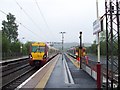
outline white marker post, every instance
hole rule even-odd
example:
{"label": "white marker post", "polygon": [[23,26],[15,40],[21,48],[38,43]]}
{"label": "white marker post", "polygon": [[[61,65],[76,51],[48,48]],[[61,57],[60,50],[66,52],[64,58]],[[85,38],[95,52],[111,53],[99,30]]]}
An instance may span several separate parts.
{"label": "white marker post", "polygon": [[100,43],[99,36],[99,32],[101,32],[101,21],[99,19],[99,18],[93,22],[93,35],[97,34],[96,35],[97,39],[96,38],[96,42],[98,50],[98,61],[100,64]]}
{"label": "white marker post", "polygon": [[98,55],[98,60],[97,63],[98,61],[97,66],[97,88],[100,89],[101,87],[101,70],[100,57],[100,43],[99,36],[99,32],[101,32],[101,20],[99,19],[98,8],[98,0],[96,0],[96,6],[97,18],[98,19],[93,22],[93,35],[97,34],[96,35],[97,37],[96,41],[97,39],[97,43]]}

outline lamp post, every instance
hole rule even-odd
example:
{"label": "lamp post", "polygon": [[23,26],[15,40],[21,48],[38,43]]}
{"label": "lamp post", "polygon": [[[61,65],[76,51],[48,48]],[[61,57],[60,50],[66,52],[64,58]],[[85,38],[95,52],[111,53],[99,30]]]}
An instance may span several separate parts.
{"label": "lamp post", "polygon": [[64,38],[64,34],[67,32],[60,32],[61,35],[62,33],[62,61],[63,59],[63,48]]}
{"label": "lamp post", "polygon": [[79,52],[80,64],[80,69],[82,69],[81,64],[82,66],[82,57],[81,53],[82,47],[82,32],[80,32],[80,38],[79,36],[80,40],[80,43]]}

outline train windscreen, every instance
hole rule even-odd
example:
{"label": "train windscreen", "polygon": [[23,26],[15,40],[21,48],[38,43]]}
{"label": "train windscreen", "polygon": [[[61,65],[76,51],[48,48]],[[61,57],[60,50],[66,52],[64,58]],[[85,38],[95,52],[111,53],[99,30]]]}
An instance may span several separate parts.
{"label": "train windscreen", "polygon": [[36,46],[32,46],[32,52],[45,52],[45,47]]}

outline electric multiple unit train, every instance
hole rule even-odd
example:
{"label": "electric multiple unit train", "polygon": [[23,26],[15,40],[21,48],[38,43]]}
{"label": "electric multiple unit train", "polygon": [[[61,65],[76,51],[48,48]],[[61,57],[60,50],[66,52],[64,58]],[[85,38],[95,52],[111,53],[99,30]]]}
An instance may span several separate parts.
{"label": "electric multiple unit train", "polygon": [[29,59],[29,64],[32,66],[39,66],[44,65],[48,60],[49,62],[49,59],[58,54],[58,50],[52,47],[51,47],[45,43],[43,42],[34,42],[36,43],[32,43],[30,47],[30,53],[29,57],[30,61]]}
{"label": "electric multiple unit train", "polygon": [[79,59],[80,55],[80,53],[82,58],[84,58],[86,55],[86,48],[83,47],[81,50],[81,52],[78,46],[71,48],[67,50],[68,54],[77,59],[78,61],[80,58]]}

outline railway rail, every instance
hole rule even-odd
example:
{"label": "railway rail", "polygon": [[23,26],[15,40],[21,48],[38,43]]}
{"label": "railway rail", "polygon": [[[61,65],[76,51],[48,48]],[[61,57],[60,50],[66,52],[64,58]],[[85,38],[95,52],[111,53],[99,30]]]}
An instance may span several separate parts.
{"label": "railway rail", "polygon": [[20,61],[21,62],[23,60],[25,60],[29,58],[30,57],[26,56],[24,57],[18,58],[16,59],[4,60],[0,62],[1,66],[7,65],[12,63],[19,62]]}
{"label": "railway rail", "polygon": [[[2,64],[2,66],[0,68],[2,71],[2,73],[0,77],[2,78],[2,87],[0,87],[1,88],[3,89],[1,90],[11,89],[12,90],[16,88],[18,86],[33,74],[40,68],[43,66],[39,67],[35,68],[37,67],[31,67],[28,63],[28,59],[26,58],[24,59],[13,61],[9,61],[8,63],[8,60],[6,64],[6,62],[2,62],[5,64]],[[50,57],[49,61],[54,58],[57,54],[55,55],[51,57]]]}
{"label": "railway rail", "polygon": [[[2,78],[2,87],[1,88],[5,90],[6,89],[14,89],[16,87],[31,75],[38,69],[34,69],[34,67],[29,66],[28,61],[28,59],[26,58],[22,59],[21,59],[13,61],[14,60],[10,61],[8,61],[4,62],[6,61],[3,62],[1,67],[0,68],[2,71],[2,73],[0,77]],[[22,80],[23,75],[24,77]]]}
{"label": "railway rail", "polygon": [[[34,73],[38,70],[34,69],[36,68],[34,67],[30,68],[26,68],[24,71],[24,74],[22,71],[22,73],[18,75],[19,74],[16,74],[17,76],[11,79],[5,83],[3,84],[2,89],[3,90],[9,89],[13,90],[14,89],[24,81]],[[14,75],[15,75],[15,74],[14,73]]]}
{"label": "railway rail", "polygon": [[[106,59],[104,58],[104,60],[102,60],[102,62],[101,62],[101,69],[102,71],[101,71],[101,75],[104,76],[105,79],[107,76],[106,72],[107,72],[106,63],[105,63]],[[92,57],[92,59],[91,59],[91,55],[88,61],[89,64],[87,66],[95,70],[96,72],[97,68],[96,68],[97,61],[94,60],[92,60],[94,58]],[[118,73],[113,72],[114,73],[114,76],[113,76],[113,81],[116,86],[118,85]],[[109,80],[111,80],[111,74],[113,73],[111,71],[110,66],[108,72],[109,75],[108,75]],[[105,80],[102,80],[103,81],[103,87],[105,87],[105,83],[106,81]],[[68,54],[70,56],[74,58],[75,58],[75,56],[73,56],[74,55]],[[87,64],[85,62],[82,62],[82,63]],[[113,68],[113,69],[116,69],[116,67]],[[115,64],[118,62],[116,61],[116,63],[114,63]],[[84,58],[82,60],[84,60]],[[109,84],[110,84],[110,81]],[[109,64],[110,65],[110,63]],[[103,59],[103,58],[102,59]],[[105,60],[105,61],[104,60]]]}
{"label": "railway rail", "polygon": [[[21,60],[17,60],[13,62],[14,61],[10,62],[11,61],[7,62],[7,63],[7,64],[2,64],[2,67],[1,65],[0,69],[3,69],[1,70],[2,72],[2,73],[9,70],[13,69],[17,67],[19,67],[28,63],[28,59],[24,58],[26,59]],[[6,63],[6,62],[3,62],[5,63]]]}

